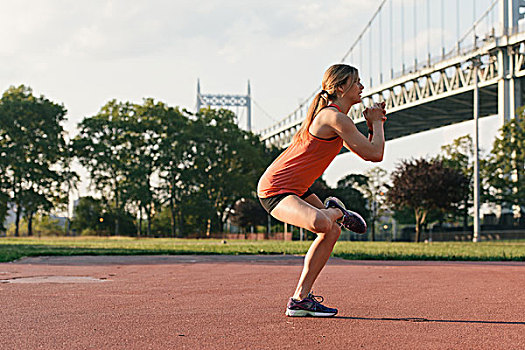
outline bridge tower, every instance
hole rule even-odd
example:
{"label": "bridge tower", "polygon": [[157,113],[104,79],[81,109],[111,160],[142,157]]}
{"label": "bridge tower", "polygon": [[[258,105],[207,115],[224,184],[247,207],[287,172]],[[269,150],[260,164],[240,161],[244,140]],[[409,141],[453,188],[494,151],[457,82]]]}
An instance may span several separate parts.
{"label": "bridge tower", "polygon": [[[498,84],[498,112],[499,113],[501,125],[511,119],[515,118],[517,108],[522,105],[521,96],[521,83],[514,75],[514,56],[512,51],[512,47],[508,46],[504,49],[499,51],[500,56],[498,60],[501,66],[500,68],[503,73],[503,77]],[[506,38],[519,32],[518,21],[525,16],[525,14],[520,14],[520,8],[525,6],[525,0],[500,0],[499,9],[500,22],[502,25],[502,38]]]}
{"label": "bridge tower", "polygon": [[246,130],[251,132],[251,92],[250,83],[248,79],[247,91],[247,95],[216,94],[202,94],[200,90],[200,79],[197,82],[197,96],[196,111],[198,112],[201,108],[205,106],[209,107],[213,106],[220,107],[242,107],[246,108],[247,113],[247,117]]}

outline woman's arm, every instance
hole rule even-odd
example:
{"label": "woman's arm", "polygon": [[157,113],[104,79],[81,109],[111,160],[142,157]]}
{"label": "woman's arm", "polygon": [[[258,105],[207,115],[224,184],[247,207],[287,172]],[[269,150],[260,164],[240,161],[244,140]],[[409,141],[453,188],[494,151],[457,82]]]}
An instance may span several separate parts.
{"label": "woman's arm", "polygon": [[383,124],[386,119],[384,116],[384,110],[378,106],[370,108],[366,116],[368,122],[372,125],[373,135],[368,139],[358,130],[354,123],[349,117],[342,113],[337,113],[333,121],[332,126],[334,130],[343,140],[344,146],[365,160],[375,162],[382,162],[385,142]]}

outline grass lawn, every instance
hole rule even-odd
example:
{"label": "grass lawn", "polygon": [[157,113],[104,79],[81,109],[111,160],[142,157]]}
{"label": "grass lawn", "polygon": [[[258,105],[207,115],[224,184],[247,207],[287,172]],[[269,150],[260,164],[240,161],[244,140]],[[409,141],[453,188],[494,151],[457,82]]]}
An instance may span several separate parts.
{"label": "grass lawn", "polygon": [[[0,238],[0,262],[6,262],[29,256],[78,255],[163,255],[198,254],[285,254],[304,255],[312,242],[253,241],[231,240],[224,244],[219,240],[171,239],[161,238],[99,237],[69,237],[17,238]],[[514,241],[490,241],[477,243],[463,242],[405,243],[373,242],[350,242],[342,241],[337,243],[332,256],[348,259],[379,260],[448,260],[525,261],[525,239]]]}

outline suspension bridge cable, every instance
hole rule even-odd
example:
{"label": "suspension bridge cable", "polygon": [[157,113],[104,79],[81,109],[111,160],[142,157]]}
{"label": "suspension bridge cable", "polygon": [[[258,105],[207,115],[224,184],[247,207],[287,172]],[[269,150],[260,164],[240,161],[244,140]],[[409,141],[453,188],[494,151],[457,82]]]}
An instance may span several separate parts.
{"label": "suspension bridge cable", "polygon": [[472,0],[473,4],[473,8],[472,21],[475,22],[476,18],[476,0]]}
{"label": "suspension bridge cable", "polygon": [[392,23],[393,14],[392,6],[393,0],[391,0],[390,3],[390,79],[394,78],[394,52],[393,54],[394,46],[394,42],[393,37],[394,27]]}
{"label": "suspension bridge cable", "polygon": [[[341,60],[341,62],[344,62],[355,47],[359,43],[362,49],[361,39],[369,28],[370,28],[372,23],[384,5],[388,0],[383,0],[373,15],[359,35],[350,48],[345,54]],[[302,104],[291,113],[281,120],[282,122],[291,116],[311,99],[320,90],[321,86],[319,84],[318,87],[306,98]],[[362,50],[360,50],[361,60],[362,62]]]}
{"label": "suspension bridge cable", "polygon": [[[383,12],[380,12],[379,15],[379,21],[378,19],[379,27],[378,29],[379,33],[379,49],[381,50],[383,45],[382,44],[382,22],[381,13]],[[379,56],[379,84],[382,84],[382,54],[377,55]]]}
{"label": "suspension bridge cable", "polygon": [[257,102],[257,101],[252,98],[252,102],[254,102],[255,106],[261,111],[269,118],[273,121],[275,122],[279,122],[279,120],[278,120],[265,111]]}
{"label": "suspension bridge cable", "polygon": [[427,0],[426,4],[427,14],[427,57],[428,61],[427,64],[429,67],[431,62],[430,43],[430,29],[431,25],[430,16],[430,0]]}
{"label": "suspension bridge cable", "polygon": [[418,0],[413,0],[413,12],[414,22],[413,20],[414,26],[413,25],[414,31],[414,70],[417,71],[418,60],[417,59],[417,5],[416,1]]}
{"label": "suspension bridge cable", "polygon": [[496,11],[491,11],[491,15],[490,13],[491,18],[490,21],[493,27],[493,31],[494,29],[494,12]]}
{"label": "suspension bridge cable", "polygon": [[[456,37],[457,39],[460,35],[459,24],[459,0],[456,0]],[[458,53],[459,55],[459,40],[458,42],[458,47],[457,45]]]}
{"label": "suspension bridge cable", "polygon": [[[480,17],[465,33],[457,42],[458,49],[462,41],[466,39],[471,32],[475,31],[475,29],[484,18],[491,12],[494,7],[501,0],[494,0],[489,7]],[[454,50],[454,49],[447,55],[447,56],[451,54]]]}
{"label": "suspension bridge cable", "polygon": [[404,48],[405,39],[404,22],[405,24],[404,15],[404,0],[401,0],[401,47],[401,51],[402,71],[403,75],[405,72],[405,67]]}
{"label": "suspension bridge cable", "polygon": [[348,56],[352,51],[357,44],[361,39],[366,31],[370,28],[372,23],[384,5],[388,0],[383,0],[376,11],[375,12],[372,17],[368,22],[355,41],[351,46],[350,48],[345,54],[341,60],[341,62],[345,61]]}
{"label": "suspension bridge cable", "polygon": [[444,32],[445,34],[444,17],[444,0],[441,0],[441,41],[442,55],[442,59],[444,59],[445,55]]}
{"label": "suspension bridge cable", "polygon": [[[473,16],[472,21],[475,22],[476,18],[476,7],[475,0],[473,0]],[[476,28],[474,28],[474,33],[473,31],[474,37],[474,45],[477,46],[476,40],[477,40],[476,32]]]}
{"label": "suspension bridge cable", "polygon": [[[369,44],[369,48],[368,57],[372,57],[372,26],[369,31],[369,41],[368,39]],[[372,72],[371,61],[369,58],[367,66],[368,66],[368,72],[370,83],[370,87],[372,87]]]}
{"label": "suspension bridge cable", "polygon": [[362,53],[363,52],[362,45],[362,40],[359,45],[360,58],[359,62],[359,66],[362,67],[363,56]]}

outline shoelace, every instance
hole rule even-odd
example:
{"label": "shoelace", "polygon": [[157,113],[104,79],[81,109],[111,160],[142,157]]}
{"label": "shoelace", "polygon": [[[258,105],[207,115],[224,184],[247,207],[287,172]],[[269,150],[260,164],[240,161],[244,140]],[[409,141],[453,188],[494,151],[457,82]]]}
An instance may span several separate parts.
{"label": "shoelace", "polygon": [[[325,301],[323,296],[316,296],[312,294],[312,293],[311,291],[308,295],[308,299],[309,298],[315,302],[315,303],[320,304]],[[316,298],[320,298],[321,299],[320,301]]]}

